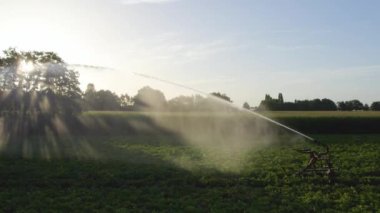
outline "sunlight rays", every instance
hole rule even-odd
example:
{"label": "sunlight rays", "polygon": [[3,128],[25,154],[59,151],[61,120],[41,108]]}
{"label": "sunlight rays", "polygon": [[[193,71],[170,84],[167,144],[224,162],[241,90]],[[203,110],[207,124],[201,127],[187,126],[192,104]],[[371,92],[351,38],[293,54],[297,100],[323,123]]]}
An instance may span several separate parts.
{"label": "sunlight rays", "polygon": [[23,72],[28,73],[34,70],[35,68],[34,64],[31,62],[25,60],[21,60],[19,64],[19,71]]}

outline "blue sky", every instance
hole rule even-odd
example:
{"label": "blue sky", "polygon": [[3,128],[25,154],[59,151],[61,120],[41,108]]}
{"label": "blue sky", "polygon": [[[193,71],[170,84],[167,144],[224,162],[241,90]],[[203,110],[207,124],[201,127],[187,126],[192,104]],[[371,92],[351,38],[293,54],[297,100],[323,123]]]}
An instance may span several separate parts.
{"label": "blue sky", "polygon": [[144,73],[180,83],[206,92],[219,91],[228,94],[236,103],[241,104],[245,101],[256,106],[266,93],[276,96],[281,91],[284,95],[285,100],[321,98],[330,98],[335,101],[359,99],[367,103],[380,100],[380,64],[379,60],[380,50],[379,28],[380,24],[380,1],[326,0],[131,0],[18,0],[8,1],[0,0],[0,48],[16,47],[22,50],[44,50],[55,51],[69,63],[98,65],[117,68],[117,71],[80,69],[82,86],[93,81],[98,89],[110,89],[119,93],[128,93],[133,96],[139,88],[146,83],[164,91],[168,98],[187,92],[165,84],[137,78],[132,72]]}

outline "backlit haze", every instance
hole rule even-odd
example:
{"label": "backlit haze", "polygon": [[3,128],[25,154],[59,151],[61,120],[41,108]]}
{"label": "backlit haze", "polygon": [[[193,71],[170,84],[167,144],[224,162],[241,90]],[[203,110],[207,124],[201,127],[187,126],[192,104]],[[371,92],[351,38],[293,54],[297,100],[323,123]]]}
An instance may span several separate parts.
{"label": "backlit haze", "polygon": [[246,101],[253,106],[258,105],[266,93],[276,96],[279,92],[283,93],[286,101],[297,99],[330,98],[335,101],[358,99],[369,104],[380,99],[379,93],[380,89],[380,35],[380,1],[328,0],[313,1],[297,0],[120,0],[0,0],[0,50],[15,47],[20,50],[55,51],[69,64],[82,64],[116,68],[116,70],[76,68],[79,72],[83,90],[88,83],[94,83],[97,89],[108,89],[120,93],[136,94],[137,90],[146,85],[162,90],[168,99],[183,93],[172,86],[134,76],[133,72],[142,73],[154,76],[208,92],[224,92],[236,103],[241,104]]}

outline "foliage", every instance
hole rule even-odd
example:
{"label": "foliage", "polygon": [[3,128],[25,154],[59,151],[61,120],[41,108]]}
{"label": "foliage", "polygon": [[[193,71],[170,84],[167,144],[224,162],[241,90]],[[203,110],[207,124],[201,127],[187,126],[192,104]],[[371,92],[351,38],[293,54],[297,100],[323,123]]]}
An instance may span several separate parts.
{"label": "foliage", "polygon": [[133,103],[132,99],[129,95],[125,93],[120,96],[120,104],[121,110],[126,111],[130,111],[132,107]]}
{"label": "foliage", "polygon": [[278,98],[278,102],[281,104],[285,103],[284,102],[283,94],[281,93],[279,93]]}
{"label": "foliage", "polygon": [[211,111],[224,112],[232,111],[237,110],[228,103],[232,103],[230,98],[224,94],[216,93],[212,93],[205,97],[200,95],[186,96],[179,96],[172,99],[168,101],[168,110],[172,112],[213,112]]}
{"label": "foliage", "polygon": [[[30,52],[19,52],[14,49],[9,49],[4,51],[5,57],[0,58],[0,89],[3,91],[9,91],[17,89],[22,89],[22,91],[29,92],[33,91],[46,93],[51,92],[57,95],[72,98],[78,98],[81,92],[79,88],[78,73],[73,70],[67,68],[67,66],[59,56],[52,52],[40,52],[36,51]],[[30,63],[33,69],[28,72],[24,71],[22,65],[24,63]]]}
{"label": "foliage", "polygon": [[373,102],[371,105],[371,110],[376,111],[380,111],[380,102]]}
{"label": "foliage", "polygon": [[226,95],[226,94],[218,92],[212,92],[211,95],[224,100],[230,102],[232,102],[231,98]]}
{"label": "foliage", "polygon": [[168,107],[170,111],[194,111],[194,108],[195,110],[197,104],[196,99],[194,96],[185,96],[181,95],[181,96],[176,97],[168,101]]}
{"label": "foliage", "polygon": [[146,86],[139,90],[137,95],[133,98],[134,103],[133,108],[138,111],[161,111],[165,110],[167,104],[166,99],[164,95],[161,91],[153,89],[147,86]]}
{"label": "foliage", "polygon": [[82,103],[84,109],[88,111],[90,110],[103,111],[117,111],[121,110],[124,111],[128,111],[132,110],[132,98],[127,94],[126,93],[119,96],[109,90],[102,90],[96,91],[95,86],[95,85],[91,83],[87,85],[87,88],[83,96]]}
{"label": "foliage", "polygon": [[270,95],[266,95],[264,100],[262,101],[261,102],[258,108],[261,111],[267,110],[276,111],[334,111],[338,110],[336,105],[333,101],[329,99],[325,99],[303,100],[295,100],[295,102],[294,103],[290,102],[284,102],[283,96],[281,92],[278,99],[273,99]]}
{"label": "foliage", "polygon": [[87,106],[86,108],[89,110],[105,110],[109,111],[116,110],[120,110],[121,108],[121,103],[119,97],[114,93],[108,90],[102,90],[98,91],[87,91],[84,95],[84,100]]}
{"label": "foliage", "polygon": [[250,105],[246,102],[244,102],[243,107],[245,109],[250,109]]}
{"label": "foliage", "polygon": [[[79,88],[78,74],[76,71],[69,69],[62,59],[56,54],[52,52],[41,52],[37,51],[25,52],[21,52],[11,48],[4,51],[4,57],[0,57],[0,86],[2,111],[24,112],[41,111],[40,105],[46,105],[41,102],[49,102],[49,109],[51,113],[76,113],[80,111],[79,100],[81,96],[81,92]],[[31,69],[26,71],[26,65]]]}
{"label": "foliage", "polygon": [[362,103],[358,100],[349,100],[351,101],[346,101],[338,102],[338,106],[339,110],[344,111],[363,110],[365,109],[365,108],[363,104],[364,103]]}

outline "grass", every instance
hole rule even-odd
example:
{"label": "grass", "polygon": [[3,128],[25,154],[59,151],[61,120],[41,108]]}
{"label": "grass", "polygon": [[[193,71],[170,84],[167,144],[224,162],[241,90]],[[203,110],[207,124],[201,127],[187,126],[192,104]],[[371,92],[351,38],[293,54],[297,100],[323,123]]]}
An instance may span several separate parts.
{"label": "grass", "polygon": [[[287,135],[278,136],[277,143],[270,146],[256,146],[236,153],[219,146],[202,147],[188,142],[188,138],[182,135],[174,134],[168,126],[157,128],[157,120],[151,120],[151,114],[125,113],[97,113],[91,112],[84,116],[92,116],[93,120],[105,115],[106,120],[100,119],[96,125],[104,127],[114,127],[113,125],[129,125],[143,122],[156,131],[146,131],[146,126],[130,131],[112,128],[97,134],[90,132],[60,139],[65,145],[60,146],[60,153],[51,152],[49,156],[29,155],[20,157],[0,157],[0,211],[9,212],[73,211],[78,212],[98,211],[109,212],[256,212],[376,212],[380,207],[380,134],[312,134],[313,137],[330,146],[334,164],[339,169],[336,183],[330,185],[325,177],[321,178],[312,176],[302,179],[294,174],[306,164],[308,156],[296,152],[291,148],[310,145],[306,143],[288,143],[293,139]],[[199,122],[188,114],[190,126],[184,124],[183,116],[175,115],[165,116],[179,128],[193,127],[192,131],[197,132],[210,126],[207,130],[212,134],[228,129],[232,135],[235,130],[221,125],[215,127],[215,121],[208,116]],[[28,144],[41,143],[41,138],[29,137]],[[237,125],[228,118],[223,118],[232,126]],[[206,137],[213,139],[220,137]]]}

